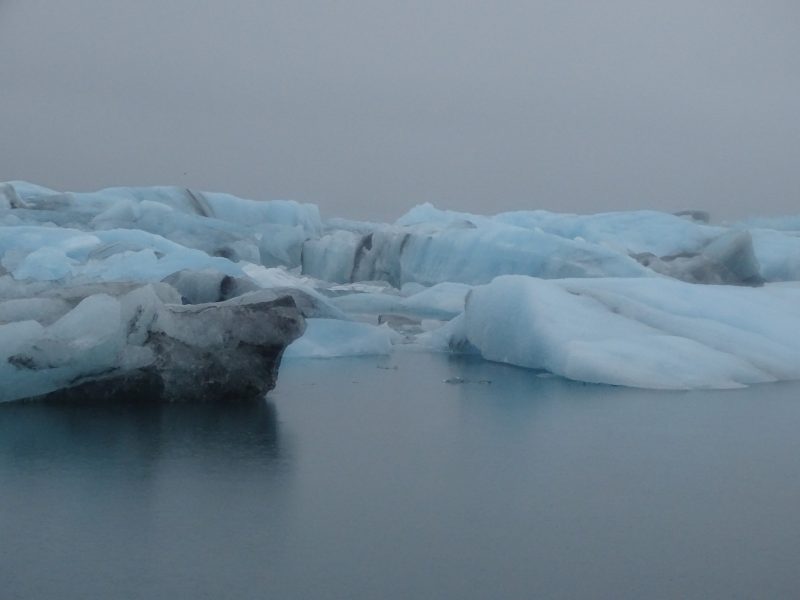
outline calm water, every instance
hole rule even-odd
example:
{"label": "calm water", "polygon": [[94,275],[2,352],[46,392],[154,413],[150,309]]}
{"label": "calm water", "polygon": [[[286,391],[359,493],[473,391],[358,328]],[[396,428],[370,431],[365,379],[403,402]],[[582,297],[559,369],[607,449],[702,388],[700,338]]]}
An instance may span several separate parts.
{"label": "calm water", "polygon": [[[0,599],[366,598],[385,599],[454,598],[798,598],[800,588],[800,384],[780,384],[728,392],[659,393],[575,384],[504,366],[438,356],[408,354],[392,358],[286,362],[268,403],[234,406],[0,406]],[[444,384],[451,377],[469,378],[474,383]]]}

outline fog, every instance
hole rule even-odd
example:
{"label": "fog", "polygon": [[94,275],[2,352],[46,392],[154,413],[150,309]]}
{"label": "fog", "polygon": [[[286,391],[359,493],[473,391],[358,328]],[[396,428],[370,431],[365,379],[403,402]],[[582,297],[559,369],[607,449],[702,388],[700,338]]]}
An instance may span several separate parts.
{"label": "fog", "polygon": [[411,0],[400,3],[366,1],[160,0],[0,0],[0,180],[25,179],[60,189],[87,190],[114,185],[174,184],[262,199],[289,198],[318,203],[324,214],[392,220],[413,205],[427,200],[444,207],[480,212],[527,208],[583,212],[641,208],[710,210],[717,219],[733,219],[749,214],[800,213],[800,4],[792,1],[632,2]]}

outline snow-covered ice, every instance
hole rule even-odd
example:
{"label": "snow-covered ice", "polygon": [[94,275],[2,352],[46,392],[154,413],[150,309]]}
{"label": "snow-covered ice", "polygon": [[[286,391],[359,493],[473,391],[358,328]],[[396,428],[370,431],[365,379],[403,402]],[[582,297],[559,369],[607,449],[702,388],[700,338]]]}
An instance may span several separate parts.
{"label": "snow-covered ice", "polygon": [[[285,200],[258,201],[176,187],[114,188],[88,193],[64,193],[26,182],[0,183],[0,400],[40,395],[98,378],[98,373],[134,372],[153,361],[153,348],[128,330],[134,313],[158,309],[162,325],[200,311],[214,321],[181,342],[195,345],[212,332],[224,337],[239,325],[225,320],[242,306],[287,298],[308,322],[305,335],[287,348],[286,357],[331,357],[360,354],[384,355],[403,348],[425,351],[479,352],[483,357],[588,382],[669,389],[724,388],[800,377],[800,216],[756,218],[728,225],[711,225],[699,210],[679,216],[650,210],[579,215],[530,210],[486,216],[419,205],[391,224],[322,217],[317,206]],[[167,350],[176,373],[196,357]]]}

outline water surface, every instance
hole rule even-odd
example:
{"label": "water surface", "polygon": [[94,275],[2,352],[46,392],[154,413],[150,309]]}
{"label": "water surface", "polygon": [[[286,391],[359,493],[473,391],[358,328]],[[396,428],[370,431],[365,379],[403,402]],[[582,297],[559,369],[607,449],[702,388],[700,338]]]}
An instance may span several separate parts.
{"label": "water surface", "polygon": [[390,359],[286,360],[277,387],[266,402],[236,405],[70,405],[12,404],[0,406],[0,581],[3,598],[240,598],[796,598],[800,593],[800,437],[800,384],[777,384],[723,392],[655,392],[579,384],[473,359],[403,353]]}

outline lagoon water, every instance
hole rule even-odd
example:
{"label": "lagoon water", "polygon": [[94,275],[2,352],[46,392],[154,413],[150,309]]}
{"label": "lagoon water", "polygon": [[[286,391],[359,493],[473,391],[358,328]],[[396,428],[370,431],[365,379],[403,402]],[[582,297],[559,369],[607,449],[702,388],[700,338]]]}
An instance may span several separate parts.
{"label": "lagoon water", "polygon": [[293,599],[739,598],[797,598],[800,588],[800,384],[767,385],[732,391],[669,393],[579,384],[470,358],[400,352],[395,357],[284,361],[278,385],[266,402],[236,405],[72,405],[0,404],[0,597],[7,599],[154,599],[158,598]]}

